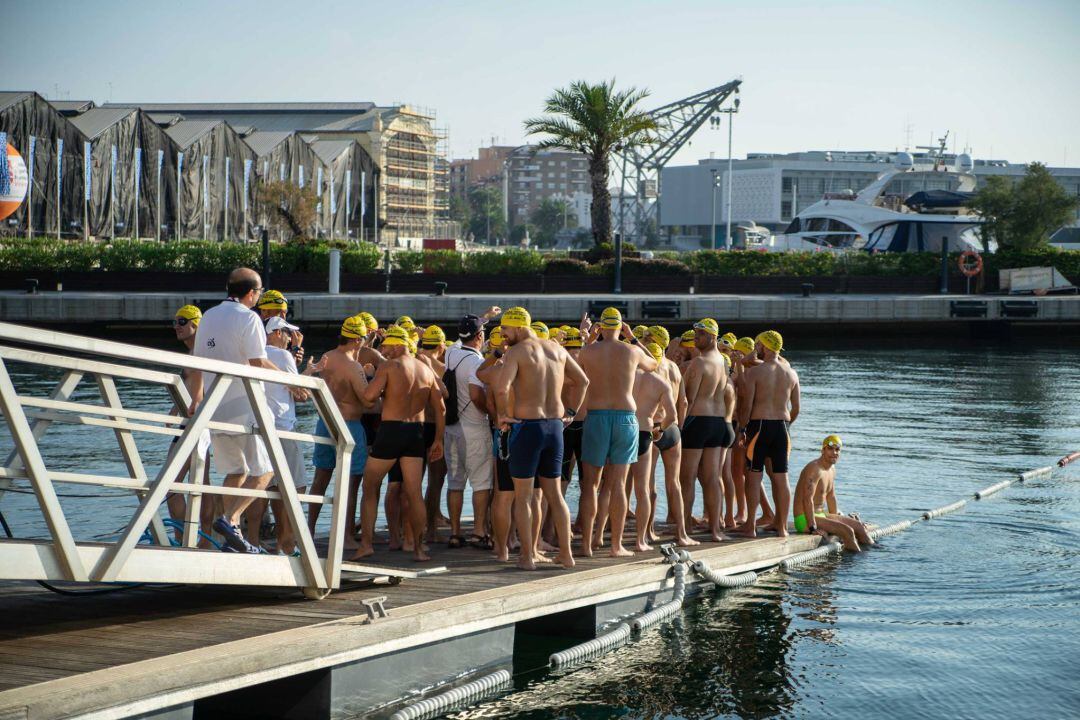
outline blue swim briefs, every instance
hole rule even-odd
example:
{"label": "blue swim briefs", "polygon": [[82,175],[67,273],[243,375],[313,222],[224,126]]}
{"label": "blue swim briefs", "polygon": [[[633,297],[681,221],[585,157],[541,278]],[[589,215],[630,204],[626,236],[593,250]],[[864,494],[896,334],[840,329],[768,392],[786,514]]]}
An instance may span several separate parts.
{"label": "blue swim briefs", "polygon": [[[365,431],[361,420],[347,420],[346,423],[355,443],[351,458],[350,475],[354,476],[363,474],[368,452]],[[336,450],[333,445],[315,444],[313,455],[313,464],[316,469],[333,470],[336,466]],[[314,435],[330,438],[329,430],[321,418],[317,422],[316,429]]]}

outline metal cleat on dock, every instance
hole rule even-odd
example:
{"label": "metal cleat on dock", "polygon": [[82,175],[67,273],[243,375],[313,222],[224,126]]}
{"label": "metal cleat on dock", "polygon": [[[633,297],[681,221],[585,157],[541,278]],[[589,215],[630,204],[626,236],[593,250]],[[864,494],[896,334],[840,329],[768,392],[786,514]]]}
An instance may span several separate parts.
{"label": "metal cleat on dock", "polygon": [[386,595],[373,598],[362,599],[361,603],[364,607],[368,615],[366,623],[373,623],[376,619],[388,617],[388,613],[384,606],[387,599]]}

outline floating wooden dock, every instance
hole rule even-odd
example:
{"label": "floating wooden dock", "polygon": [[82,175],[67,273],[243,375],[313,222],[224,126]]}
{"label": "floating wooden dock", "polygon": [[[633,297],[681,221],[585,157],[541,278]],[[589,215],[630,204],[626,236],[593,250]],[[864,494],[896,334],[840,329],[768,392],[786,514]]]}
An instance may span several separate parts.
{"label": "floating wooden dock", "polygon": [[[384,717],[402,701],[492,668],[512,668],[515,636],[519,631],[565,637],[567,646],[591,637],[614,621],[671,599],[671,567],[658,552],[615,560],[602,553],[592,559],[580,559],[572,572],[545,566],[535,572],[521,571],[476,548],[449,550],[437,544],[430,565],[447,567],[447,573],[388,583],[345,584],[322,601],[305,600],[297,590],[214,586],[144,586],[104,595],[60,596],[29,582],[5,583],[0,593],[0,720],[86,717],[103,718],[291,717],[302,718]],[[725,575],[772,566],[787,556],[813,548],[822,541],[818,536],[765,537],[692,547],[692,555]],[[407,554],[382,550],[373,558],[373,565],[417,570]],[[387,616],[370,619],[364,601],[384,596]]]}

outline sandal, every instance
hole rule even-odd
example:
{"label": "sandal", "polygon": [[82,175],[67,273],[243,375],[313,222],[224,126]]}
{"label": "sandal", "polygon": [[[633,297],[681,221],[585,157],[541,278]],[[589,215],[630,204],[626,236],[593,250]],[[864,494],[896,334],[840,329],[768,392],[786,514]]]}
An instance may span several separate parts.
{"label": "sandal", "polygon": [[494,550],[494,543],[492,537],[488,535],[483,536],[473,535],[470,542],[477,548],[482,550],[489,551]]}
{"label": "sandal", "polygon": [[451,549],[457,549],[462,548],[466,546],[466,539],[464,536],[456,535],[452,535],[447,543],[447,547]]}

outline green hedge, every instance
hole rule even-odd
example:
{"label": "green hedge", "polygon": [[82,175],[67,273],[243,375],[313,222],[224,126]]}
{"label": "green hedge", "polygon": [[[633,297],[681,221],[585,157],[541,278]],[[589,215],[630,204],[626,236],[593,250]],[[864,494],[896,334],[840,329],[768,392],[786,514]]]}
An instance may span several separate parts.
{"label": "green hedge", "polygon": [[[194,240],[159,243],[142,241],[90,242],[48,239],[0,238],[0,271],[140,271],[222,273],[239,266],[258,267],[261,263],[260,245]],[[751,251],[716,252],[705,250],[687,253],[657,252],[652,260],[626,258],[623,268],[625,274],[748,276],[934,276],[940,271],[940,258],[934,253],[767,253]],[[612,260],[590,264],[563,254],[511,249],[503,252],[493,251],[462,253],[450,250],[396,252],[393,267],[404,274],[425,271],[437,274],[548,275],[606,275],[612,272]],[[271,244],[271,267],[282,273],[327,273],[331,247],[341,248],[343,272],[368,275],[378,269],[383,252],[373,244],[319,243]],[[987,273],[995,274],[999,269],[1032,266],[1054,266],[1069,279],[1080,279],[1080,252],[1047,248],[1023,252],[1009,251],[983,256]],[[958,273],[954,257],[949,270]]]}
{"label": "green hedge", "polygon": [[[261,245],[192,240],[163,243],[121,240],[111,242],[58,241],[54,239],[15,240],[5,239],[0,242],[0,271],[94,271],[225,272],[240,266],[257,267],[261,266]],[[309,244],[290,243],[270,245],[271,265],[275,271],[285,273],[328,272],[331,245],[327,243]],[[367,274],[375,271],[381,259],[381,251],[371,244],[341,246],[343,271],[356,274]]]}

